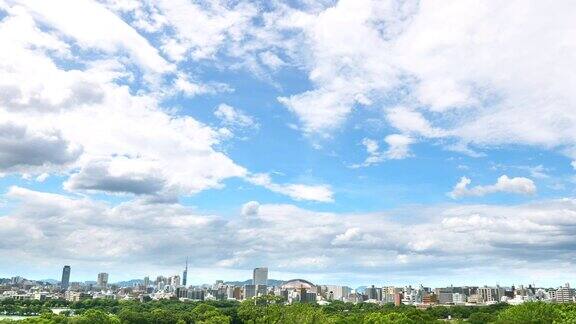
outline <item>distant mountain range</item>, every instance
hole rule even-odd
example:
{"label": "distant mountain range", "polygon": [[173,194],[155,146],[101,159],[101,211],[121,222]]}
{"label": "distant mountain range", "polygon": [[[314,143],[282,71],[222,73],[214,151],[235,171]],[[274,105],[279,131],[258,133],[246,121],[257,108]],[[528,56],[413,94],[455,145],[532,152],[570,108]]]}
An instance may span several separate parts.
{"label": "distant mountain range", "polygon": [[145,282],[141,279],[132,279],[130,280],[117,282],[112,284],[122,287],[132,287],[136,285],[140,285],[144,283]]}
{"label": "distant mountain range", "polygon": [[[228,285],[240,286],[247,285],[251,285],[253,282],[252,278],[244,281],[228,281],[224,283]],[[286,282],[285,280],[268,279],[268,285],[271,286],[279,286]]]}
{"label": "distant mountain range", "polygon": [[[120,281],[111,284],[123,287],[131,287],[136,285],[143,284],[144,281],[141,279],[133,279],[125,281]],[[228,281],[224,284],[238,286],[249,285],[253,283],[252,279],[248,279],[244,281]],[[281,286],[287,280],[268,279],[268,286]],[[53,279],[42,279],[34,281],[43,282],[54,285],[58,284],[61,281]],[[0,278],[0,283],[4,282],[8,282],[12,279],[8,278]],[[91,281],[86,281],[86,283],[90,283],[94,284],[97,282]]]}
{"label": "distant mountain range", "polygon": [[52,279],[39,279],[41,280],[36,280],[36,281],[48,283],[54,285],[58,284],[59,282],[58,280]]}

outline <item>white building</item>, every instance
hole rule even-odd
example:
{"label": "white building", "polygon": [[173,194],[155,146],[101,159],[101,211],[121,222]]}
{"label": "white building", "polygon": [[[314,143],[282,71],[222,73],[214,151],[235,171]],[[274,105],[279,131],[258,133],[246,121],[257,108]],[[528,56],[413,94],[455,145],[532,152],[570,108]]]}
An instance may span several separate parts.
{"label": "white building", "polygon": [[574,292],[572,288],[571,290],[569,283],[567,283],[562,287],[558,288],[555,292],[554,300],[561,303],[565,303],[574,301]]}
{"label": "white building", "polygon": [[467,299],[466,295],[461,293],[453,293],[452,296],[452,302],[456,305],[466,304]]}
{"label": "white building", "polygon": [[328,300],[337,300],[342,301],[350,294],[352,290],[351,288],[346,286],[331,285],[327,285],[323,287],[326,291],[326,296]]}

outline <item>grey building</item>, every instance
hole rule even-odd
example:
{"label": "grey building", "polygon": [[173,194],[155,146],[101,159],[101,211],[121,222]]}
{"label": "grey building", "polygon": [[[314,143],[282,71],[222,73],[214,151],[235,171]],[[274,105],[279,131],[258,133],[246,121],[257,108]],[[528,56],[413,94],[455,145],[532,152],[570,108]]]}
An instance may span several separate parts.
{"label": "grey building", "polygon": [[97,281],[97,285],[100,287],[107,287],[108,283],[108,277],[109,277],[108,273],[99,273],[98,276]]}
{"label": "grey building", "polygon": [[63,268],[62,274],[61,285],[61,289],[65,290],[68,289],[70,281],[70,278],[71,268],[69,265],[65,265]]}
{"label": "grey building", "polygon": [[264,267],[260,267],[262,268],[255,268],[253,271],[253,285],[267,285],[268,277],[268,268]]}
{"label": "grey building", "polygon": [[248,299],[252,298],[256,296],[256,285],[244,285],[244,299]]}

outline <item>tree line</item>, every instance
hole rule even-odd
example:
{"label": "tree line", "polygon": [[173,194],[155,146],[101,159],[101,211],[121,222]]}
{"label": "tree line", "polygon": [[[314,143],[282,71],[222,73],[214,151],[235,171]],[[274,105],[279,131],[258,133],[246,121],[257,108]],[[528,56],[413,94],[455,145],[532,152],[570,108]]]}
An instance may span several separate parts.
{"label": "tree line", "polygon": [[[204,301],[200,302],[171,300],[149,301],[122,301],[106,299],[97,299],[72,302],[48,300],[44,302],[38,301],[19,301],[7,299],[0,301],[0,314],[19,315],[37,315],[18,321],[6,319],[0,320],[0,324],[181,324],[195,323],[204,324],[235,324],[239,323],[266,324],[270,323],[283,324],[301,323],[306,324],[332,323],[337,324],[361,323],[370,324],[400,323],[404,324],[429,323],[444,323],[448,320],[453,323],[468,323],[472,324],[491,323],[503,324],[508,323],[576,323],[576,304],[561,304],[534,302],[513,306],[506,304],[498,304],[487,306],[439,306],[422,309],[406,305],[397,307],[391,304],[380,305],[368,303],[355,304],[335,301],[327,305],[300,303],[285,305],[281,298],[274,296],[265,296],[241,302],[233,301]],[[67,307],[71,310],[56,315],[49,310],[53,307]]]}

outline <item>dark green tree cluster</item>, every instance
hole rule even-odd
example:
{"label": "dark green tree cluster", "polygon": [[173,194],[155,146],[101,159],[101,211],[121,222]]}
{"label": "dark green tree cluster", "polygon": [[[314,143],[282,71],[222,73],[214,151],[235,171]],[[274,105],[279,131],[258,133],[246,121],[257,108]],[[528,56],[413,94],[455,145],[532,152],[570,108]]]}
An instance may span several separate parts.
{"label": "dark green tree cluster", "polygon": [[[108,300],[104,299],[88,300],[71,303],[60,301],[20,301],[6,300],[0,301],[0,314],[37,315],[20,321],[0,320],[0,324],[125,324],[186,324],[191,323],[214,324],[260,323],[289,324],[295,323],[310,324],[330,323],[337,324],[350,324],[354,323],[377,324],[399,323],[403,324],[430,323],[444,323],[448,322],[476,324],[490,323],[501,324],[530,323],[534,324],[555,323],[576,323],[576,304],[528,303],[516,306],[501,304],[486,306],[440,306],[422,309],[411,306],[396,307],[392,304],[380,305],[368,303],[353,304],[335,301],[327,305],[300,303],[286,305],[281,298],[274,296],[265,296],[241,302],[231,301],[182,302],[175,300],[149,301],[144,302]],[[49,310],[53,307],[70,307],[70,312],[56,315]]]}

